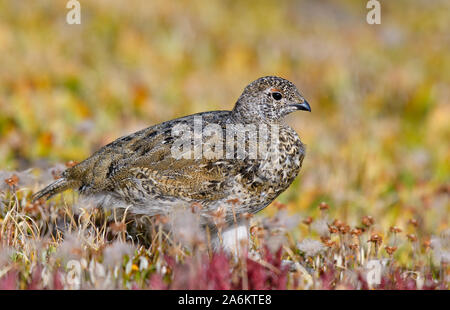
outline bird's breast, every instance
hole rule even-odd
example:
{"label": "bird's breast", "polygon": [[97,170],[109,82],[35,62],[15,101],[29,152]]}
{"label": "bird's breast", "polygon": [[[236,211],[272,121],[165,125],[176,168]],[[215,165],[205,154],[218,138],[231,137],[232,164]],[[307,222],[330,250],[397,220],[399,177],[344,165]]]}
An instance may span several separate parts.
{"label": "bird's breast", "polygon": [[290,128],[280,128],[279,141],[278,145],[272,145],[268,150],[265,156],[248,165],[248,169],[246,169],[246,173],[239,175],[240,181],[248,191],[249,194],[265,201],[270,201],[274,199],[285,190],[294,180],[300,171],[305,152],[303,144],[295,131]]}

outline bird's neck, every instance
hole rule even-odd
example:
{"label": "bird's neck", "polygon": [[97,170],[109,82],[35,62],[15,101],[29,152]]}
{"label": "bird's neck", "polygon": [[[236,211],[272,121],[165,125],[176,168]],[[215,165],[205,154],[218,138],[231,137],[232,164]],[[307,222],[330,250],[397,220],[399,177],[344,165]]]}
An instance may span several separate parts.
{"label": "bird's neck", "polygon": [[279,122],[267,119],[257,110],[253,108],[249,108],[249,104],[246,102],[238,101],[231,112],[231,116],[233,120],[237,123],[248,124],[252,124],[256,123],[259,124],[263,123],[267,125],[274,125],[279,123]]}

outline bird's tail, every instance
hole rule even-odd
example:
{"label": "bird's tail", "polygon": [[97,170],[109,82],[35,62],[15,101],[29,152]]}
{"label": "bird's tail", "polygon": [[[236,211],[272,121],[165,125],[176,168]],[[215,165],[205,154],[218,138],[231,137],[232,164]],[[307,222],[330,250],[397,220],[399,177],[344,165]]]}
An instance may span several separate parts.
{"label": "bird's tail", "polygon": [[58,179],[43,189],[36,193],[32,196],[32,201],[35,201],[42,198],[48,199],[56,194],[66,190],[70,188],[72,184],[65,178],[63,177]]}

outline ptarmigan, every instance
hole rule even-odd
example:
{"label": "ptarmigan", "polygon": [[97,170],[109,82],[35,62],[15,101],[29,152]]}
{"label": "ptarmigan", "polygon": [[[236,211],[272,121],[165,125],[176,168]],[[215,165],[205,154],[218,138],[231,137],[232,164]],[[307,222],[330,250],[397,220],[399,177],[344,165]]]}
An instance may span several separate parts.
{"label": "ptarmigan", "polygon": [[195,204],[202,219],[202,225],[214,229],[213,217],[222,214],[225,222],[230,227],[246,213],[256,213],[267,206],[290,185],[299,173],[305,154],[305,148],[296,132],[284,122],[284,117],[290,113],[299,110],[311,111],[310,106],[293,83],[280,77],[269,76],[258,79],[247,86],[237,101],[232,111],[214,111],[195,114],[164,122],[120,138],[103,147],[87,159],[63,172],[63,176],[34,195],[34,199],[48,198],[69,188],[77,189],[81,195],[103,197],[102,206],[129,207],[128,212],[152,216],[168,214],[178,207],[190,207]]}

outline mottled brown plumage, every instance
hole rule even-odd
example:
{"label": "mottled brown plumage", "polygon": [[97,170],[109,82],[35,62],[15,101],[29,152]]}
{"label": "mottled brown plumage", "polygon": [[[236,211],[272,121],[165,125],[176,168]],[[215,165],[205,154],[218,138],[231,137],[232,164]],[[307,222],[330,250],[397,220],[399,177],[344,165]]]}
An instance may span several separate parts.
{"label": "mottled brown plumage", "polygon": [[[271,76],[258,79],[247,86],[232,111],[215,111],[196,114],[168,121],[120,138],[102,148],[87,159],[64,172],[61,178],[34,195],[35,199],[51,196],[69,188],[77,189],[82,195],[102,197],[104,207],[130,207],[131,213],[148,215],[167,214],[179,206],[201,205],[200,211],[206,225],[210,223],[211,215],[221,207],[228,223],[243,213],[255,213],[264,208],[288,187],[296,177],[301,167],[304,156],[304,147],[296,132],[282,121],[285,115],[297,110],[310,110],[309,106],[292,82],[278,77]],[[247,154],[244,158],[239,158],[237,152],[239,141],[233,142],[233,158],[178,158],[174,158],[172,150],[176,139],[172,131],[176,125],[183,124],[194,131],[194,120],[201,118],[202,129],[212,123],[221,128],[225,139],[227,126],[240,124],[246,126],[254,124],[257,128],[263,124],[269,128],[279,128],[279,146],[270,146],[255,159]],[[269,131],[268,140],[276,135]],[[246,133],[238,130],[236,134],[242,136]],[[249,142],[245,139],[245,145],[249,148]],[[261,137],[258,133],[258,144]]]}

